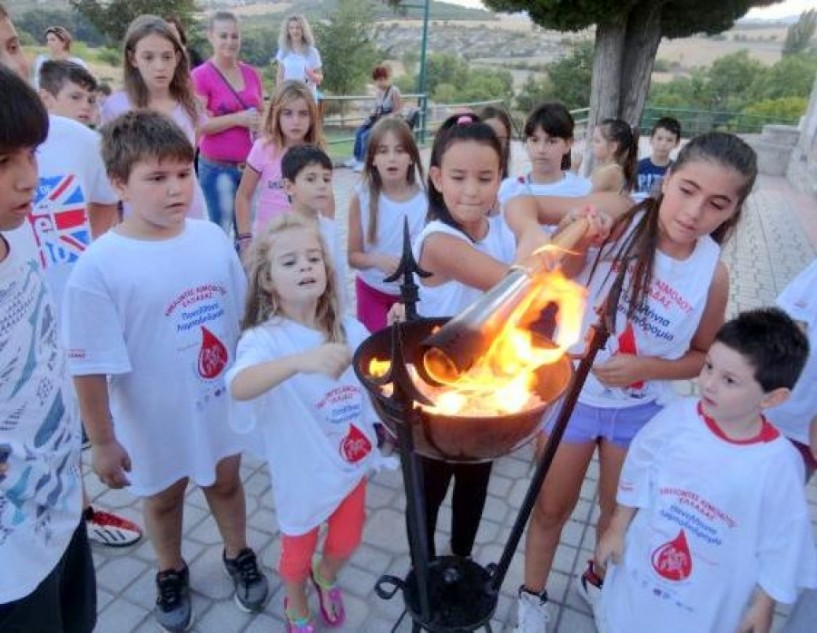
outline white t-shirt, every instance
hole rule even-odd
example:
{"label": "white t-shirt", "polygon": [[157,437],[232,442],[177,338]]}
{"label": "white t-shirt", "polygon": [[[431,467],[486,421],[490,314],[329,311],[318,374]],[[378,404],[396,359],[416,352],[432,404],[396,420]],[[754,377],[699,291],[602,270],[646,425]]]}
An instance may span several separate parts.
{"label": "white t-shirt", "polygon": [[318,49],[313,46],[309,46],[305,51],[299,53],[292,50],[284,51],[278,50],[275,58],[278,63],[282,65],[284,71],[283,76],[283,80],[296,80],[304,82],[309,87],[313,94],[317,99],[317,87],[309,78],[307,74],[307,70],[313,70],[322,68],[322,61]]}
{"label": "white t-shirt", "polygon": [[[367,395],[350,366],[336,381],[323,374],[296,374],[250,402],[235,402],[229,421],[237,430],[251,434],[260,440],[272,475],[272,487],[278,523],[282,533],[292,536],[306,533],[325,521],[366,474],[371,465],[378,458],[373,423],[376,419]],[[323,344],[324,338],[320,332],[283,317],[276,318],[243,333],[238,345],[236,362],[227,374],[227,385],[231,383],[239,372],[249,367],[316,348]],[[354,350],[368,335],[364,327],[352,317],[345,317],[343,321],[349,347]]]}
{"label": "white t-shirt", "polygon": [[226,425],[228,407],[224,375],[234,357],[246,290],[246,277],[232,245],[220,227],[202,220],[187,220],[183,232],[172,239],[154,241],[131,239],[112,231],[95,240],[74,268],[66,288],[64,317],[70,368],[73,375],[108,374],[112,417],[117,438],[129,453],[133,463],[130,492],[143,497],[157,493],[184,476],[205,487],[215,482],[215,466],[222,458],[241,452],[241,438]]}
{"label": "white t-shirt", "polygon": [[91,230],[88,213],[88,203],[114,204],[118,199],[109,182],[100,153],[100,137],[98,133],[71,119],[50,115],[48,139],[37,148],[39,180],[32,211],[24,225],[8,233],[7,237],[14,248],[37,259],[43,267],[46,281],[60,314],[64,289],[74,264],[91,243]]}
{"label": "white t-shirt", "polygon": [[[370,201],[369,188],[361,183],[355,189],[360,205],[360,219],[364,245],[363,252],[375,252],[397,257],[402,256],[404,218],[408,219],[410,240],[413,244],[424,227],[427,210],[427,197],[424,191],[420,190],[409,200],[396,202],[381,193],[378,200],[378,219],[375,244],[369,243],[367,237],[370,218]],[[400,281],[389,283],[382,282],[385,276],[381,270],[374,267],[358,271],[358,276],[369,286],[387,294],[398,296]]]}
{"label": "white t-shirt", "polygon": [[340,237],[338,233],[335,221],[319,214],[318,219],[320,235],[328,249],[331,260],[335,273],[336,286],[340,303],[344,311],[348,305],[347,294],[347,276],[346,255],[341,243]]}
{"label": "white t-shirt", "polygon": [[562,179],[552,183],[537,184],[532,182],[529,174],[526,176],[510,177],[503,180],[498,193],[498,198],[502,208],[508,200],[520,196],[545,196],[578,197],[588,195],[591,191],[592,185],[590,180],[566,170]]}
{"label": "white t-shirt", "polygon": [[[475,243],[461,231],[438,220],[431,221],[424,228],[415,242],[413,249],[416,261],[420,262],[424,241],[433,233],[443,233],[464,241],[480,252],[488,255],[501,262],[509,264],[513,261],[515,246],[509,231],[503,231],[504,219],[500,216],[492,216],[487,218],[489,226],[486,236],[480,241]],[[452,280],[433,287],[423,285],[422,279],[419,279],[419,294],[418,313],[425,317],[439,317],[454,316],[483,295],[484,291]]]}
{"label": "white t-shirt", "polygon": [[57,330],[55,310],[37,262],[12,248],[0,265],[0,413],[0,461],[7,465],[7,472],[0,477],[0,593],[0,605],[30,595],[53,569],[64,553],[80,521],[81,508],[80,463],[80,422],[71,416],[64,399],[67,373]]}
{"label": "white t-shirt", "polygon": [[788,400],[776,407],[766,410],[766,416],[788,437],[807,445],[809,444],[809,423],[817,414],[817,259],[788,284],[775,302],[794,319],[806,323],[806,332],[811,347],[808,359],[803,371]]}
{"label": "white t-shirt", "polygon": [[708,421],[697,411],[697,400],[687,398],[664,409],[637,434],[630,447],[619,481],[617,500],[622,506],[639,508],[626,534],[622,564],[608,568],[600,604],[601,630],[610,633],[734,633],[757,584],[776,601],[793,603],[800,588],[817,587],[817,554],[802,483],[802,464],[794,448],[767,422],[758,438],[740,444],[727,439],[712,421]]}
{"label": "white t-shirt", "polygon": [[[694,250],[685,260],[677,260],[657,250],[649,293],[646,303],[630,320],[626,318],[628,303],[626,299],[630,284],[626,278],[616,320],[616,330],[596,356],[595,363],[602,363],[618,353],[657,357],[670,360],[678,359],[687,352],[700,323],[707,301],[710,287],[719,261],[720,248],[708,235],[697,240]],[[580,402],[596,407],[615,408],[634,406],[657,400],[661,404],[665,404],[677,397],[669,381],[651,381],[635,383],[625,388],[611,388],[604,386],[591,372],[588,376],[580,395]],[[602,306],[615,275],[607,276],[614,262],[615,244],[610,253],[601,260],[592,279],[588,280],[593,261],[587,264],[576,280],[588,286],[590,306],[585,310],[583,332],[598,320],[595,308]]]}

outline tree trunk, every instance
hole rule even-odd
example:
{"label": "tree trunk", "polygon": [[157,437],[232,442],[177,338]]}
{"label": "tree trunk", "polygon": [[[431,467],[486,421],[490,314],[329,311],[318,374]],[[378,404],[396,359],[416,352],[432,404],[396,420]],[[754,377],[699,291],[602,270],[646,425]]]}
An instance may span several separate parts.
{"label": "tree trunk", "polygon": [[663,3],[652,0],[643,0],[628,15],[621,75],[620,109],[617,116],[634,126],[640,122],[650,85],[651,75],[654,65],[656,53],[661,40],[660,16]]}
{"label": "tree trunk", "polygon": [[588,175],[592,169],[592,157],[589,140],[592,130],[599,121],[606,118],[618,116],[621,92],[621,75],[626,29],[626,23],[602,23],[596,26],[591,90],[584,156],[582,163],[582,173]]}

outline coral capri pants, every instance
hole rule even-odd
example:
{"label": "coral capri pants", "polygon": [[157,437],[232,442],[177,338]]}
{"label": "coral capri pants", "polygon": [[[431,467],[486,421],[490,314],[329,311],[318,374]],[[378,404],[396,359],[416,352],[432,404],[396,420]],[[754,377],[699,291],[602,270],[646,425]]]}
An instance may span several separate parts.
{"label": "coral capri pants", "polygon": [[[327,557],[340,560],[348,558],[357,548],[361,541],[365,515],[365,502],[366,478],[364,477],[352,491],[343,500],[328,519],[328,528],[323,553]],[[309,576],[313,556],[316,550],[319,533],[319,526],[304,534],[294,536],[288,535],[282,536],[279,572],[283,580],[296,583],[305,581]]]}

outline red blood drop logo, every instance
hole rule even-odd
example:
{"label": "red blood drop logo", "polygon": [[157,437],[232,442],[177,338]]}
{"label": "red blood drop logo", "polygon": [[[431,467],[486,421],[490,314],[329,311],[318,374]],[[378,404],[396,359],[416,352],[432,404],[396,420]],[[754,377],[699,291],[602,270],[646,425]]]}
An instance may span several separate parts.
{"label": "red blood drop logo", "polygon": [[682,529],[676,538],[657,548],[652,555],[652,565],[656,572],[663,577],[672,581],[680,581],[689,577],[692,571],[692,559],[685,534]]}
{"label": "red blood drop logo", "polygon": [[[618,338],[619,352],[620,354],[633,355],[637,355],[638,351],[635,339],[635,334],[632,326],[632,322],[628,321],[626,328]],[[641,389],[645,386],[643,380],[630,384],[629,387],[636,389]]]}
{"label": "red blood drop logo", "polygon": [[202,342],[199,354],[198,365],[198,370],[201,376],[207,379],[211,379],[217,376],[222,372],[226,365],[228,360],[228,355],[227,350],[223,343],[211,332],[206,328],[202,326]]}
{"label": "red blood drop logo", "polygon": [[343,459],[350,463],[357,463],[372,451],[372,445],[369,439],[354,424],[350,424],[348,435],[342,441],[340,447],[340,453]]}

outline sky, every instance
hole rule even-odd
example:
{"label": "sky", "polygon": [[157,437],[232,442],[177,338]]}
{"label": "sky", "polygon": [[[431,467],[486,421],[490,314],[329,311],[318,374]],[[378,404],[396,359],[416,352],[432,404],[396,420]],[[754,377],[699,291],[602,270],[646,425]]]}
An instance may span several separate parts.
{"label": "sky", "polygon": [[[816,7],[815,0],[785,0],[785,1],[768,7],[756,8],[749,11],[745,17],[753,19],[774,19],[794,15],[798,15],[802,12]],[[464,6],[481,8],[483,6],[481,0],[444,0],[448,2]]]}

